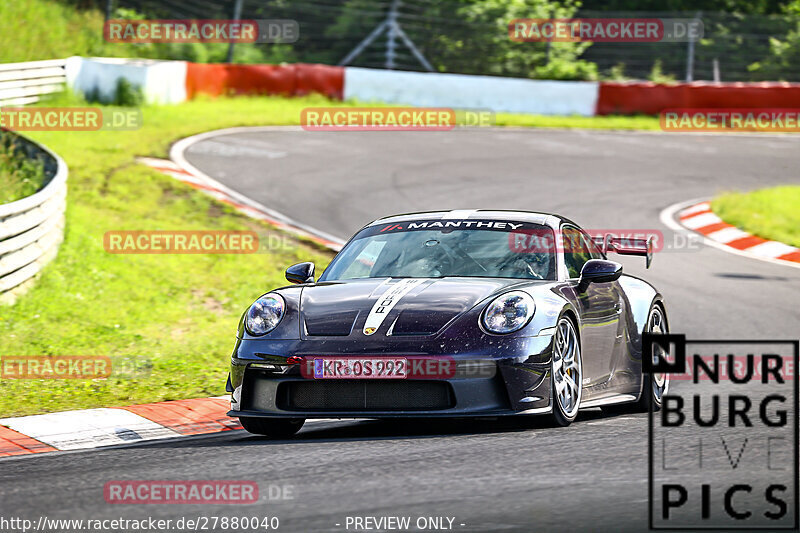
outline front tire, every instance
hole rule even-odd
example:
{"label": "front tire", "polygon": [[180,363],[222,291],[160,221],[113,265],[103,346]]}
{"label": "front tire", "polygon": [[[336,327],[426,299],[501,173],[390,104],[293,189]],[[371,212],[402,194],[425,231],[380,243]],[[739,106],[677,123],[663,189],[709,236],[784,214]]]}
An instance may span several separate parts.
{"label": "front tire", "polygon": [[553,354],[551,364],[551,395],[552,415],[556,424],[563,427],[570,425],[577,417],[582,396],[582,363],[580,345],[576,328],[572,320],[567,317],[561,317],[558,322],[553,343]]}
{"label": "front tire", "polygon": [[250,433],[254,434],[267,436],[273,438],[287,438],[292,436],[298,432],[304,424],[305,420],[301,418],[293,419],[266,418],[248,417],[240,417],[239,420],[244,429]]}

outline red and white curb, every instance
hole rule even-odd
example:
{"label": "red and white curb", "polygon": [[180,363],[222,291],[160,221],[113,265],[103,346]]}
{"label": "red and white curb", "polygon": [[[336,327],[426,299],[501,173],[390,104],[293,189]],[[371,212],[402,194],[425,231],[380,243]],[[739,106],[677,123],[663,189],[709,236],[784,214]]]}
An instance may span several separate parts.
{"label": "red and white curb", "polygon": [[225,415],[229,408],[229,396],[171,401],[116,408],[100,408],[0,419],[0,457],[66,450],[83,449],[153,440],[205,434],[241,429],[239,421]]}
{"label": "red and white curb", "polygon": [[[222,432],[241,428],[238,420],[228,417],[229,396],[160,402],[117,408],[100,408],[0,419],[0,457],[91,448]],[[295,222],[284,215],[268,208],[227,187],[193,167],[183,157],[183,151],[191,144],[212,136],[241,131],[233,129],[198,135],[180,141],[173,146],[172,154],[181,164],[169,160],[141,157],[139,161],[196,189],[200,190],[252,218],[264,221],[280,229],[313,241],[335,251],[341,249],[343,240]],[[242,128],[250,132],[255,128]]]}
{"label": "red and white curb", "polygon": [[[118,445],[127,445],[162,439],[186,438],[243,429],[238,420],[227,415],[230,405],[230,396],[169,401],[120,407],[78,410],[0,419],[0,458],[49,452],[89,449]],[[306,422],[306,426],[333,422],[339,419],[314,419]]]}
{"label": "red and white curb", "polygon": [[725,222],[712,212],[709,201],[693,201],[683,204],[678,204],[664,210],[661,217],[663,222],[674,229],[678,228],[692,231],[702,235],[706,243],[716,247],[736,254],[789,266],[800,267],[800,249],[777,241],[769,240],[753,235]]}

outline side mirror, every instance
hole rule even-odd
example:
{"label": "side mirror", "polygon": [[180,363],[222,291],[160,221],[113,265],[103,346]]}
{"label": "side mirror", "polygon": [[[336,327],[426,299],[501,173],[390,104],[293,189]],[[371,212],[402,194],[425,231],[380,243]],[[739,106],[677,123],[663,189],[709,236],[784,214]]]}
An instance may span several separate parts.
{"label": "side mirror", "polygon": [[286,269],[285,276],[288,281],[295,284],[308,283],[314,283],[314,276],[315,266],[313,262],[303,262],[291,266]]}
{"label": "side mirror", "polygon": [[622,273],[622,265],[618,263],[611,261],[599,259],[591,259],[584,264],[581,272],[580,285],[584,288],[591,283],[605,283],[618,280]]}

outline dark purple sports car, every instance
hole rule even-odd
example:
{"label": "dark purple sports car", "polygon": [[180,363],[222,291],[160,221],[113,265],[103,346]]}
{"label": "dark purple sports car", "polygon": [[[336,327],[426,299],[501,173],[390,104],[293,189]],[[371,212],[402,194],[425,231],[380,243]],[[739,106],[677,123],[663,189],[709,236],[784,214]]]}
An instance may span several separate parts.
{"label": "dark purple sports car", "polygon": [[230,416],[238,417],[247,431],[281,438],[296,433],[308,418],[460,417],[547,414],[564,427],[575,419],[580,408],[626,404],[632,409],[658,408],[668,385],[666,375],[642,374],[642,332],[667,333],[667,317],[661,294],[647,282],[623,273],[621,264],[606,259],[608,252],[646,256],[649,267],[653,242],[607,236],[598,243],[572,221],[556,215],[515,211],[461,210],[401,215],[380,219],[365,226],[347,243],[316,282],[313,263],[301,263],[287,268],[286,279],[295,284],[268,292],[256,300],[240,319],[227,390],[232,393]]}

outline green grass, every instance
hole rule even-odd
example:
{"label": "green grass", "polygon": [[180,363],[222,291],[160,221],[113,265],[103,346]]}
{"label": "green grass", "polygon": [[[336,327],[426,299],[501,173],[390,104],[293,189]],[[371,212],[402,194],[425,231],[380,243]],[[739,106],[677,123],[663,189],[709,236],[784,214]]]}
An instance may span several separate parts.
{"label": "green grass", "polygon": [[45,177],[42,162],[38,160],[30,160],[22,157],[19,150],[15,149],[11,135],[0,132],[0,204],[12,202],[33,194],[42,186]]}
{"label": "green grass", "polygon": [[552,116],[498,113],[495,118],[497,126],[525,127],[583,129],[641,130],[660,130],[659,117],[641,115],[631,116]]}
{"label": "green grass", "polygon": [[[160,43],[138,44],[105,42],[103,35],[104,12],[96,8],[85,8],[91,2],[80,2],[81,9],[74,5],[56,0],[5,0],[0,3],[0,63],[65,58],[71,56],[136,57],[159,59],[181,59],[198,62],[221,62],[226,60],[228,47],[227,43]],[[238,43],[235,49],[235,61],[239,63],[295,62],[294,54],[289,45],[273,45],[266,47],[262,45],[247,43]],[[153,17],[136,13],[129,9],[116,9],[112,18],[140,19]]]}
{"label": "green grass", "polygon": [[79,11],[72,6],[51,0],[0,1],[0,62],[15,62],[63,58],[73,55],[100,55],[113,50],[106,46],[102,38],[103,14],[98,10]]}
{"label": "green grass", "polygon": [[0,379],[0,416],[12,416],[78,408],[120,405],[223,394],[227,363],[241,312],[260,294],[285,283],[282,272],[288,264],[311,259],[324,269],[331,256],[315,246],[290,239],[287,247],[271,252],[248,255],[113,255],[103,249],[103,234],[109,230],[220,229],[255,230],[266,236],[270,228],[241,216],[228,207],[183,184],[135,162],[135,155],[166,156],[170,142],[196,133],[231,126],[295,123],[303,106],[328,104],[326,99],[313,97],[301,99],[245,98],[197,101],[178,106],[144,108],[144,126],[137,131],[67,132],[39,132],[29,134],[62,156],[70,168],[66,234],[57,258],[46,269],[32,289],[11,306],[0,306],[0,356],[35,355],[104,355],[126,359],[126,368],[134,366],[145,369],[95,380],[26,380]]}
{"label": "green grass", "polygon": [[711,201],[712,211],[725,221],[743,230],[766,239],[779,241],[800,248],[800,185],[787,185],[744,193],[734,192],[724,194]]}

